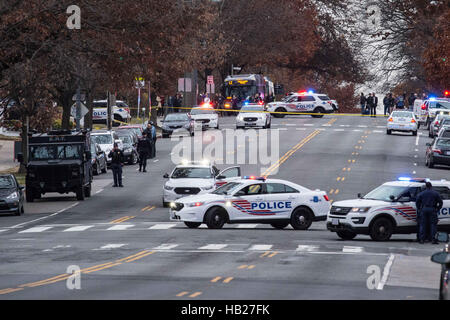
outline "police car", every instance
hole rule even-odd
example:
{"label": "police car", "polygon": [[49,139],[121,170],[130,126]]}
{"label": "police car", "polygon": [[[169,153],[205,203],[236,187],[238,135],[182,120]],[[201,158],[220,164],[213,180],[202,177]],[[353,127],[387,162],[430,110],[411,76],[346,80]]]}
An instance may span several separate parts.
{"label": "police car", "polygon": [[[425,183],[428,179],[400,177],[398,181],[387,182],[378,187],[363,197],[358,194],[358,199],[347,200],[334,202],[327,217],[327,229],[333,232],[336,232],[339,237],[346,240],[351,240],[359,234],[368,235],[375,241],[385,241],[390,239],[393,234],[409,234],[417,232],[417,215],[415,203],[417,195],[425,189]],[[450,181],[443,180],[431,181],[434,191],[439,192],[443,200],[443,207],[438,214],[439,219],[438,230],[446,231],[450,231]]]}
{"label": "police car", "polygon": [[170,219],[176,221],[182,221],[190,228],[197,228],[204,222],[210,229],[221,229],[225,223],[266,223],[278,229],[282,229],[290,224],[296,230],[307,230],[313,221],[324,221],[331,206],[326,192],[318,190],[313,191],[297,184],[285,180],[260,178],[251,176],[232,181],[212,192],[207,194],[182,198],[170,204]]}
{"label": "police car", "polygon": [[427,100],[425,100],[425,101],[421,108],[421,112],[425,112],[426,116],[425,115],[426,118],[425,122],[427,127],[427,129],[429,129],[431,122],[435,119],[437,114],[449,115],[450,113],[450,101],[444,98],[431,98]]}
{"label": "police car", "polygon": [[247,104],[242,107],[236,118],[236,129],[244,128],[249,127],[254,127],[271,128],[271,116],[269,112],[265,112],[264,106],[257,103],[252,104]]}
{"label": "police car", "polygon": [[223,185],[232,180],[241,178],[241,172],[240,167],[236,166],[227,168],[221,171],[208,161],[206,160],[199,162],[184,161],[179,165],[174,168],[170,175],[166,173],[163,177],[169,180],[164,184],[163,197],[163,206],[167,207],[169,203],[183,197],[194,195],[207,193],[215,190],[217,186]]}
{"label": "police car", "polygon": [[292,94],[284,101],[274,102],[267,104],[267,111],[272,112],[274,117],[281,118],[286,115],[281,112],[300,113],[312,113],[311,117],[315,117],[319,118],[323,117],[323,114],[332,113],[338,109],[336,101],[330,99],[327,95],[323,94],[317,94],[310,91],[303,91],[296,93]]}
{"label": "police car", "polygon": [[209,103],[207,105],[206,103],[200,107],[195,107],[191,109],[190,113],[195,122],[201,124],[201,129],[205,130],[208,128],[212,128],[219,129],[219,121],[217,112],[212,107]]}

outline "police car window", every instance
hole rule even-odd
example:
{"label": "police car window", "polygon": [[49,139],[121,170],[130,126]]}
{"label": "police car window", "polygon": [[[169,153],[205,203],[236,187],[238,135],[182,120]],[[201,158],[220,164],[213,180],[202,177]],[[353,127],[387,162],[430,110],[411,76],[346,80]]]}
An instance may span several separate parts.
{"label": "police car window", "polygon": [[236,195],[257,195],[262,193],[262,184],[253,184],[248,186],[247,186],[242,189],[239,191],[238,191]]}
{"label": "police car window", "polygon": [[176,168],[172,174],[171,178],[173,179],[186,178],[193,178],[208,179],[212,178],[212,174],[209,168],[201,168],[187,167],[183,167],[181,168]]}
{"label": "police car window", "polygon": [[222,172],[221,175],[225,176],[226,178],[235,177],[239,176],[239,168],[231,168],[229,169],[228,169]]}
{"label": "police car window", "polygon": [[409,191],[409,188],[404,186],[398,186],[382,185],[370,192],[362,198],[366,199],[377,200],[392,202],[391,198],[390,200],[391,194],[396,199],[397,199],[403,194],[407,191]]}
{"label": "police car window", "polygon": [[328,96],[324,95],[320,95],[322,96],[318,96],[319,99],[323,101],[331,100]]}
{"label": "police car window", "polygon": [[280,193],[285,193],[285,186],[284,184],[276,183],[267,183],[266,186],[267,193],[273,194]]}
{"label": "police car window", "polygon": [[110,134],[106,134],[102,135],[93,135],[91,136],[92,140],[98,144],[112,144],[112,138]]}
{"label": "police car window", "polygon": [[395,117],[410,117],[408,118],[412,117],[412,113],[410,112],[400,112],[397,111],[393,112],[392,116]]}
{"label": "police car window", "polygon": [[447,187],[442,186],[438,187],[433,186],[433,189],[441,195],[442,200],[450,200],[450,189]]}
{"label": "police car window", "polygon": [[302,96],[301,99],[302,102],[308,102],[315,101],[315,98],[312,96]]}
{"label": "police car window", "polygon": [[241,186],[241,183],[231,182],[228,183],[218,188],[214,191],[213,190],[212,194],[225,195],[233,193],[235,189],[236,189]]}

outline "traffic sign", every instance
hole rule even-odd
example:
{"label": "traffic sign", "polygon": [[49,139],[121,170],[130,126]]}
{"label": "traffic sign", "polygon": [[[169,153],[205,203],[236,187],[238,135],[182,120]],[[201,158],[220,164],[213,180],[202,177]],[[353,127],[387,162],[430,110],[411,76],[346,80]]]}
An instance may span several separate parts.
{"label": "traffic sign", "polygon": [[[82,119],[89,111],[88,108],[82,103],[80,101],[81,112],[80,114]],[[71,114],[75,119],[76,117],[76,103],[71,109]]]}
{"label": "traffic sign", "polygon": [[207,78],[207,84],[210,85],[214,84],[214,79],[212,75],[208,75]]}

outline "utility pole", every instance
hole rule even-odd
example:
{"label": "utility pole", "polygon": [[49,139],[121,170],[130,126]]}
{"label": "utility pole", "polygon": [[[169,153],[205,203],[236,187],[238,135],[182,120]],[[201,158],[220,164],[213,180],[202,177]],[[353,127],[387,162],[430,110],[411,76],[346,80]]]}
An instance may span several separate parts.
{"label": "utility pole", "polygon": [[81,101],[80,84],[78,79],[78,85],[76,93],[76,131],[80,131],[81,112]]}
{"label": "utility pole", "polygon": [[112,109],[110,96],[110,92],[108,90],[107,92],[107,129],[110,130],[112,129],[112,120],[111,113],[112,115],[111,109]]}

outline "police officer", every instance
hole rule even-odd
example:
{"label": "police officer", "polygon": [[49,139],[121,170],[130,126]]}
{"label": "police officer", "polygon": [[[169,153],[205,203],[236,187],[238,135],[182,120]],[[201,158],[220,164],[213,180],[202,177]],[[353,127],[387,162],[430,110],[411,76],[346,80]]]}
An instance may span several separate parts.
{"label": "police officer", "polygon": [[439,243],[435,237],[437,231],[438,215],[438,211],[443,207],[443,202],[441,197],[438,192],[434,191],[430,182],[426,182],[426,189],[418,195],[416,202],[416,206],[418,214],[419,226],[419,243],[423,244],[425,239],[425,235],[428,228],[429,234],[431,237],[433,245]]}
{"label": "police officer", "polygon": [[156,154],[156,129],[153,122],[151,121],[149,121],[147,125],[147,127],[144,131],[147,135],[147,140],[149,140],[151,147],[149,154],[150,159],[151,158],[154,158]]}
{"label": "police officer", "polygon": [[151,144],[149,140],[147,138],[147,132],[144,131],[143,134],[142,138],[139,139],[137,147],[137,150],[139,154],[139,172],[144,171],[142,172],[146,172],[147,159],[151,151]]}
{"label": "police officer", "polygon": [[119,149],[118,144],[114,142],[114,148],[110,151],[109,155],[112,159],[111,166],[113,173],[114,183],[113,187],[123,187],[122,180],[122,168],[124,160],[123,151]]}

